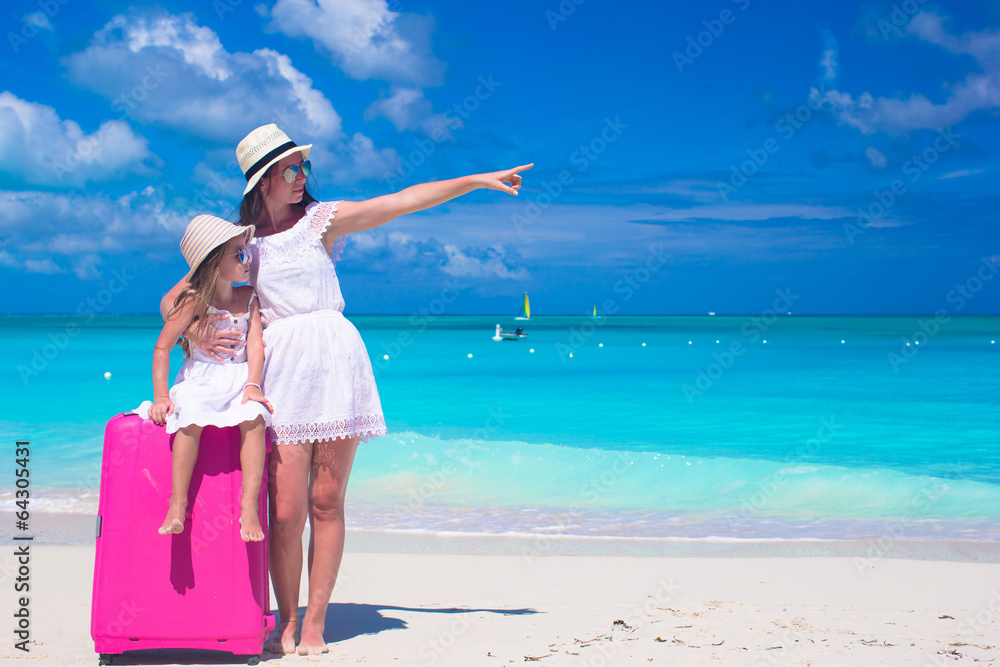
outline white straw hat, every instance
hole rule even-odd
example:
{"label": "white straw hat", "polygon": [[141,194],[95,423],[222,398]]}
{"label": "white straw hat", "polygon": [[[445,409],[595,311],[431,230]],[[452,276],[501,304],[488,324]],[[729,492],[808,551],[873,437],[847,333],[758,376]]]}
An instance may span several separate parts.
{"label": "white straw hat", "polygon": [[189,273],[185,276],[185,280],[189,281],[203,260],[216,248],[237,236],[244,235],[244,243],[249,244],[254,234],[255,229],[254,225],[240,226],[212,215],[199,215],[192,219],[188,226],[180,243],[181,250],[190,267]]}
{"label": "white straw hat", "polygon": [[303,160],[307,159],[312,144],[300,146],[291,141],[285,133],[272,123],[256,128],[245,137],[237,146],[236,155],[240,166],[248,182],[243,194],[249,193],[269,167],[284,158],[296,152],[301,152]]}

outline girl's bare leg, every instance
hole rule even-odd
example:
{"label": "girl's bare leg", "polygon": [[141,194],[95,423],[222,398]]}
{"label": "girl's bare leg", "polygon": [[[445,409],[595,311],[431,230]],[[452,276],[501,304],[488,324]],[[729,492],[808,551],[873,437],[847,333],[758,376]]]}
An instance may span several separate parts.
{"label": "girl's bare leg", "polygon": [[174,534],[183,532],[183,525],[188,504],[188,494],[193,471],[198,455],[200,435],[202,430],[201,426],[192,425],[181,429],[174,435],[172,458],[172,488],[168,511],[163,524],[157,531],[161,534]]}
{"label": "girl's bare leg", "polygon": [[308,512],[308,481],[313,447],[311,443],[285,445],[274,443],[269,458],[269,512],[270,516],[269,541],[270,573],[278,608],[279,622],[272,640],[265,644],[265,651],[276,654],[294,653],[297,642],[298,599],[303,560],[302,537]]}
{"label": "girl's bare leg", "polygon": [[265,423],[263,417],[258,417],[255,421],[240,423],[241,437],[240,459],[242,475],[242,491],[240,525],[240,536],[245,541],[262,541],[265,537],[260,523],[258,511],[259,495],[266,454],[265,445]]}
{"label": "girl's bare leg", "polygon": [[324,639],[325,617],[335,584],[343,556],[345,533],[344,503],[348,481],[360,438],[349,438],[315,443],[311,464],[309,516],[311,529],[309,548],[309,595],[306,611],[302,621],[301,640],[297,649],[300,655],[327,653],[328,648]]}

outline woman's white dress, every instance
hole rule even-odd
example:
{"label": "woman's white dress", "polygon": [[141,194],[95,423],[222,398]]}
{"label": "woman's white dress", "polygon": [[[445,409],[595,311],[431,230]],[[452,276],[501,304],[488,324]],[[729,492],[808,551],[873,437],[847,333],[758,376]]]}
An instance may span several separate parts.
{"label": "woman's white dress", "polygon": [[[240,342],[221,363],[215,360],[197,346],[193,346],[193,355],[187,358],[179,371],[169,392],[170,399],[174,404],[174,412],[166,418],[166,431],[171,434],[188,425],[227,427],[254,420],[259,416],[264,417],[266,423],[270,425],[271,415],[263,405],[255,401],[242,402],[249,369],[246,347],[247,334],[249,327],[249,303],[248,312],[237,318],[227,311],[209,307],[209,314],[226,314],[229,318],[213,323],[217,329],[240,331],[244,334]],[[251,305],[255,297],[251,295]]]}
{"label": "woman's white dress", "polygon": [[262,389],[274,408],[271,426],[271,437],[281,445],[354,437],[367,438],[385,435],[387,431],[369,356],[358,331],[343,315],[344,304],[335,267],[346,238],[342,236],[335,241],[332,255],[326,254],[321,237],[336,213],[338,201],[309,204],[304,215],[292,228],[273,235],[254,238],[251,278],[259,298],[264,326],[265,361]]}

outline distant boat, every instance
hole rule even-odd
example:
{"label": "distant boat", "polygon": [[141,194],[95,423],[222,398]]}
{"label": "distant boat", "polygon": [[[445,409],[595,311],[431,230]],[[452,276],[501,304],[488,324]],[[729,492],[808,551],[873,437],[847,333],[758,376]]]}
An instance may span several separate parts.
{"label": "distant boat", "polygon": [[597,318],[598,316],[596,304],[593,307],[593,312],[592,316],[593,318]]}
{"label": "distant boat", "polygon": [[521,314],[515,317],[515,320],[527,320],[531,318],[530,311],[530,306],[528,296],[526,292],[524,295],[524,300]]}
{"label": "distant boat", "polygon": [[496,327],[495,334],[492,340],[496,341],[509,340],[519,340],[527,338],[527,334],[523,332],[522,328],[518,327],[515,332],[505,332],[501,330],[501,325],[497,324]]}

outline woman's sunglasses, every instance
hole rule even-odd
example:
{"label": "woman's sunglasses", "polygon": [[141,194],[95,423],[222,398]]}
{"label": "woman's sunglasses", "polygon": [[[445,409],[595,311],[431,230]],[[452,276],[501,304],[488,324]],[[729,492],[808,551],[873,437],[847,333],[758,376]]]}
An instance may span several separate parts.
{"label": "woman's sunglasses", "polygon": [[235,256],[241,264],[245,264],[251,261],[251,255],[248,247],[241,247],[237,253],[228,256]]}
{"label": "woman's sunglasses", "polygon": [[300,165],[293,165],[284,170],[283,175],[285,182],[291,184],[298,175],[300,170],[304,177],[308,178],[311,173],[311,161],[307,160]]}

